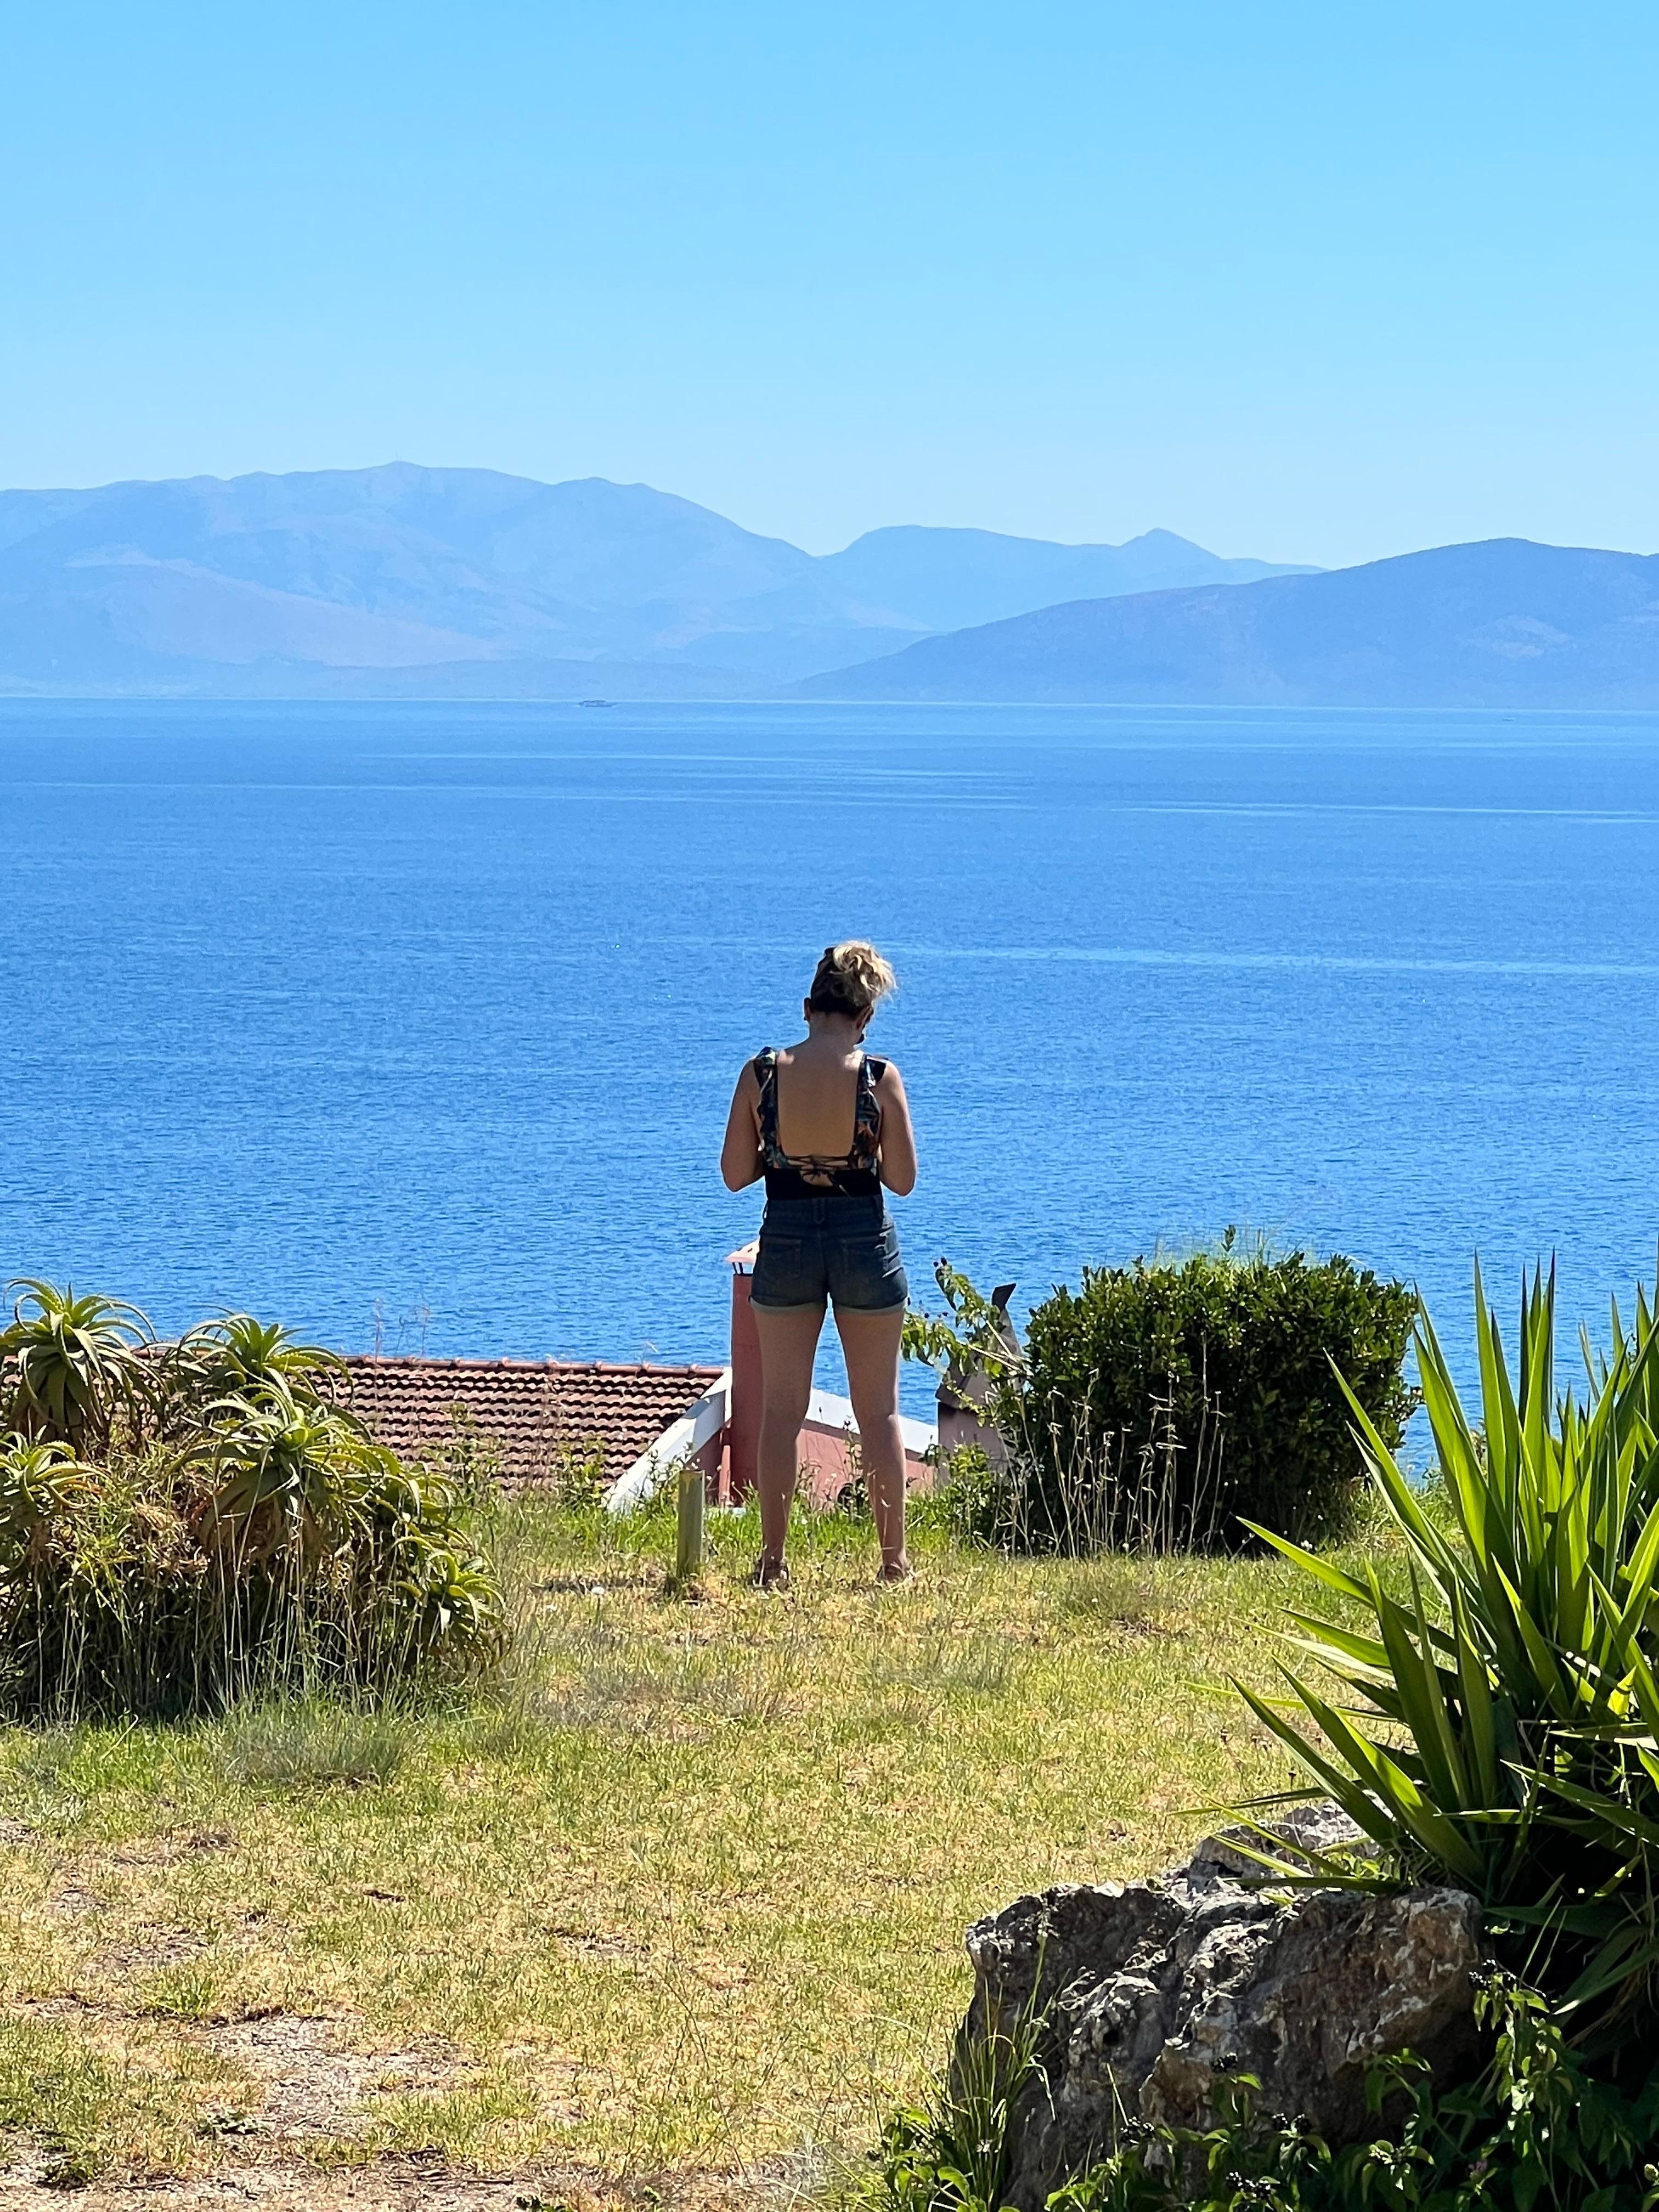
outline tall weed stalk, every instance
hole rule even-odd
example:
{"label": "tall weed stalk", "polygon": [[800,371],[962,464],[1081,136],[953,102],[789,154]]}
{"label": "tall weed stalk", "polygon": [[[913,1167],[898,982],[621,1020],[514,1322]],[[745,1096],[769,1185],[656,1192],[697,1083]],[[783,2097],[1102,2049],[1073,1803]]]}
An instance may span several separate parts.
{"label": "tall weed stalk", "polygon": [[889,2114],[872,2160],[876,2171],[862,2194],[872,2212],[998,2212],[1012,2166],[1014,2109],[1040,2072],[1038,2058],[1042,2018],[1030,2002],[1006,2027],[994,2017],[986,2026],[960,2029],[949,2067],[922,2104]]}

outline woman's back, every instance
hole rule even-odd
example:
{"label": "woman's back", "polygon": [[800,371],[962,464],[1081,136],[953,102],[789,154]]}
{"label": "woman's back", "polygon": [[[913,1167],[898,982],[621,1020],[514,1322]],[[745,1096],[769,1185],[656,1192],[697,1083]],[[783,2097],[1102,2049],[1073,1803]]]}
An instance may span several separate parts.
{"label": "woman's back", "polygon": [[781,1151],[791,1156],[847,1157],[854,1143],[860,1079],[865,1055],[860,1046],[849,1047],[839,1038],[811,1036],[775,1054],[777,1135]]}
{"label": "woman's back", "polygon": [[[787,1055],[769,1047],[757,1057],[747,1073],[755,1086],[754,1109],[769,1200],[830,1194],[870,1198],[879,1195],[884,1111],[877,1085],[888,1075],[888,1063],[869,1058],[854,1041],[831,1040],[826,1051],[821,1034],[815,1033]],[[796,1140],[784,1135],[781,1108],[786,1058],[789,1062],[787,1085],[793,1111],[789,1127]],[[823,1145],[808,1148],[799,1131],[815,1122],[826,1135]]]}

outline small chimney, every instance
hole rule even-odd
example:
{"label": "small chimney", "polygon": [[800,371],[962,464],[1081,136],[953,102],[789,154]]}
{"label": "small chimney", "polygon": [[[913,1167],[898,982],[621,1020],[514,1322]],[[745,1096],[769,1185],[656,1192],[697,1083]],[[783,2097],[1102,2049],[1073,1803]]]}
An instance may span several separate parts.
{"label": "small chimney", "polygon": [[[944,1453],[970,1445],[982,1449],[993,1468],[1001,1468],[1006,1462],[1006,1444],[997,1429],[981,1419],[994,1385],[983,1365],[975,1360],[964,1373],[953,1370],[942,1378],[937,1394],[939,1445]],[[1007,1309],[1017,1285],[1012,1283],[994,1288],[991,1298],[994,1317],[990,1350],[1018,1352],[1018,1336]]]}

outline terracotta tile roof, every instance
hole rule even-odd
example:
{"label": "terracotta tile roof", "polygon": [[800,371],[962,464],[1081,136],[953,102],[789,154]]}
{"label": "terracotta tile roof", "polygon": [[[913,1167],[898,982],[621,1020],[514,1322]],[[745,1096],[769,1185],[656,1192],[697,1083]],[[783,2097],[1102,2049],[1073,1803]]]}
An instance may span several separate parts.
{"label": "terracotta tile roof", "polygon": [[599,1447],[606,1480],[614,1480],[629,1468],[653,1441],[718,1380],[723,1370],[711,1366],[663,1366],[359,1355],[347,1358],[353,1407],[381,1442],[411,1459],[454,1440],[458,1419],[489,1439],[501,1455],[503,1477],[514,1486],[554,1479],[562,1456]]}

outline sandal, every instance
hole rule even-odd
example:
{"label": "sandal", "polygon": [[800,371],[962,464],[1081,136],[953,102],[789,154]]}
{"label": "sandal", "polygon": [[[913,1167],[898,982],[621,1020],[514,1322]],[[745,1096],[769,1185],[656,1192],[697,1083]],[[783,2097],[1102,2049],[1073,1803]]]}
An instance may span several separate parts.
{"label": "sandal", "polygon": [[763,1592],[786,1592],[790,1585],[787,1565],[782,1560],[769,1561],[763,1555],[757,1562],[749,1578],[751,1586]]}

